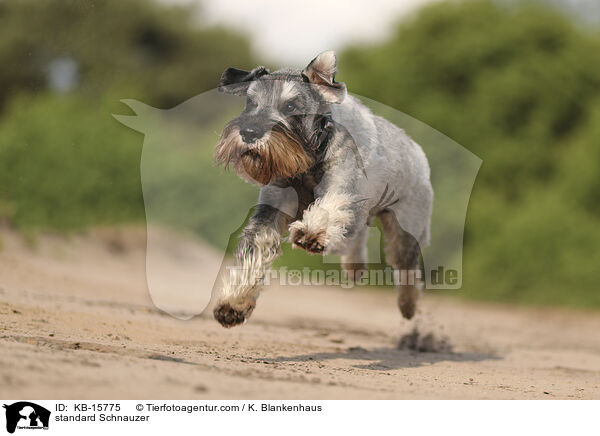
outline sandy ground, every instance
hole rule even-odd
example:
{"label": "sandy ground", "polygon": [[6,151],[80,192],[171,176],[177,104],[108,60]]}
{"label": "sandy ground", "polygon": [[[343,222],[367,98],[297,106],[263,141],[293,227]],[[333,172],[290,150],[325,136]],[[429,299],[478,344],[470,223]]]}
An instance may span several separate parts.
{"label": "sandy ground", "polygon": [[[600,399],[600,317],[597,313],[560,310],[540,310],[467,303],[426,294],[417,320],[409,322],[400,319],[393,293],[369,289],[353,290],[310,287],[272,287],[262,294],[253,317],[246,325],[229,330],[222,328],[208,315],[181,322],[153,307],[145,282],[145,234],[140,230],[117,231],[106,230],[67,239],[42,236],[33,250],[10,231],[0,233],[3,245],[0,260],[0,394],[6,399],[210,398],[315,399]],[[206,248],[198,244],[193,248],[205,258],[201,268],[218,268],[221,261]],[[416,347],[410,332],[419,331]],[[414,349],[421,347],[436,350],[424,352]]]}

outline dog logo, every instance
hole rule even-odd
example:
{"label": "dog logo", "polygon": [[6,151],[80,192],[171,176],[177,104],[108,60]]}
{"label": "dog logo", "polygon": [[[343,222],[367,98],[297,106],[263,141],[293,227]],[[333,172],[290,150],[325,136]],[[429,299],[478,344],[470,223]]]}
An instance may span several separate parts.
{"label": "dog logo", "polygon": [[14,433],[16,429],[48,429],[50,416],[51,412],[43,407],[31,402],[22,401],[7,405],[2,405],[6,410],[6,429],[8,433]]}

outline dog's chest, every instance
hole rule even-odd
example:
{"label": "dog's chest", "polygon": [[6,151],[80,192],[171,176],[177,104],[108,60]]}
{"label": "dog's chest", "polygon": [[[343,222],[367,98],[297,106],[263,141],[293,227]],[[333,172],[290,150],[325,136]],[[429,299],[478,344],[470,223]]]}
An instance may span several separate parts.
{"label": "dog's chest", "polygon": [[307,172],[288,181],[287,186],[292,187],[296,192],[298,200],[298,208],[295,220],[299,220],[301,219],[306,208],[315,201],[315,190],[322,179],[324,171],[322,165],[318,164]]}

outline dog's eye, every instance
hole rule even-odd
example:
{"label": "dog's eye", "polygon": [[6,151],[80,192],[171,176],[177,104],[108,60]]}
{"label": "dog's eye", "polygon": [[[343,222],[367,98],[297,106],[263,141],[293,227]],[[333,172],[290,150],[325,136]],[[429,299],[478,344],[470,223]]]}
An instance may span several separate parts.
{"label": "dog's eye", "polygon": [[252,99],[248,98],[246,102],[246,108],[247,110],[251,110],[257,107],[257,104]]}
{"label": "dog's eye", "polygon": [[288,101],[284,104],[283,111],[288,114],[295,112],[298,110],[298,102],[296,99]]}

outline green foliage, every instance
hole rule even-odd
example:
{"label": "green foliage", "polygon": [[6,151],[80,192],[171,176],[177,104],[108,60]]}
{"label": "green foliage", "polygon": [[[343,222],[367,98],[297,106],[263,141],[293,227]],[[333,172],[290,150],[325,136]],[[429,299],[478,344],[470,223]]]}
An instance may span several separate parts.
{"label": "green foliage", "polygon": [[600,244],[600,231],[597,224],[600,213],[600,177],[597,164],[600,160],[599,100],[600,92],[600,38],[554,10],[532,2],[509,5],[486,0],[446,2],[427,7],[400,26],[390,41],[373,47],[352,47],[342,54],[340,79],[348,84],[351,91],[376,99],[413,116],[446,134],[484,160],[471,198],[466,230],[463,295],[475,298],[542,304],[565,304],[581,306],[600,306],[595,250]]}
{"label": "green foliage", "polygon": [[[174,106],[201,92],[215,87],[223,70],[233,64],[243,67],[253,67],[247,39],[229,30],[200,26],[192,20],[195,14],[189,7],[174,7],[151,1],[137,0],[5,0],[0,2],[0,154],[0,218],[28,232],[37,228],[66,230],[101,224],[142,221],[144,216],[140,178],[140,160],[143,136],[128,129],[112,118],[111,113],[123,113],[122,98],[133,98],[155,106]],[[191,190],[191,185],[181,186],[187,175],[197,171],[192,161],[169,162],[171,177],[163,188],[175,197]],[[76,66],[75,81],[63,92],[53,91],[49,80],[52,63],[65,58]],[[215,210],[200,217],[189,210],[173,212],[192,220],[197,218],[196,228],[206,227],[206,221],[215,215]],[[231,184],[224,184],[218,195],[236,190]],[[202,166],[212,166],[212,157],[205,155]],[[222,233],[204,235],[212,241]]]}
{"label": "green foliage", "polygon": [[252,66],[247,39],[230,31],[218,28],[202,28],[194,24],[192,9],[180,7],[168,7],[155,2],[142,0],[3,0],[0,5],[0,109],[11,95],[22,91],[36,93],[46,88],[49,65],[54,60],[67,57],[77,62],[80,78],[76,91],[99,97],[108,91],[119,92],[121,98],[133,98],[160,107],[173,106],[201,92],[215,87],[223,70],[234,63],[239,66]]}
{"label": "green foliage", "polygon": [[133,132],[123,128],[110,116],[110,97],[105,101],[93,103],[89,100],[75,97],[60,97],[45,95],[35,99],[21,98],[14,101],[9,107],[8,114],[0,124],[0,213],[18,228],[41,228],[66,230],[84,227],[93,224],[109,224],[143,219],[144,213],[140,187],[139,163],[141,148],[140,137]]}

